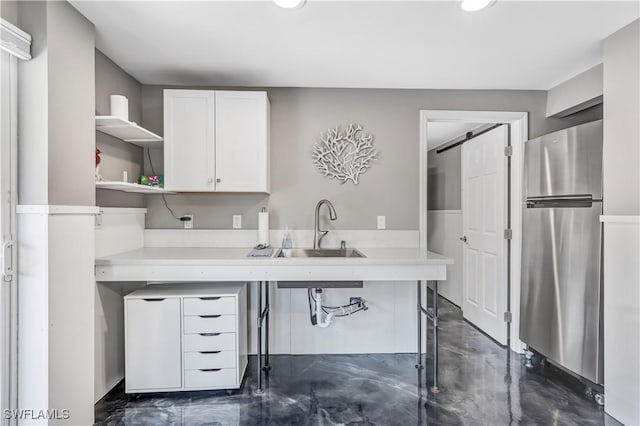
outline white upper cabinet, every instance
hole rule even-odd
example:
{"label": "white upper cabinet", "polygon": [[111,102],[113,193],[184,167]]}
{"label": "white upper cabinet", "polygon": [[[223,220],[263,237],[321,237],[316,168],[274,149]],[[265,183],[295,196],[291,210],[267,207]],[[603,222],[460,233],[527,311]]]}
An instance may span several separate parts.
{"label": "white upper cabinet", "polygon": [[214,125],[215,109],[215,96],[213,91],[199,90],[164,90],[164,135],[165,139],[164,152],[164,169],[165,189],[173,191],[183,191],[206,192],[215,190],[215,129]]}
{"label": "white upper cabinet", "polygon": [[164,91],[165,188],[171,191],[194,192],[269,192],[269,103],[266,92],[238,91],[184,90],[168,89]]}
{"label": "white upper cabinet", "polygon": [[216,103],[216,129],[216,190],[234,192],[248,191],[253,192],[269,192],[269,178],[268,174],[269,152],[269,103],[266,92],[215,91]]}

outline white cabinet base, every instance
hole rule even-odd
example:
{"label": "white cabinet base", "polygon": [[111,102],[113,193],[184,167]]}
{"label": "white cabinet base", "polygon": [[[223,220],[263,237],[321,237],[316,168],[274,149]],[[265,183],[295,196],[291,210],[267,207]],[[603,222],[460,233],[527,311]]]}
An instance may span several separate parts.
{"label": "white cabinet base", "polygon": [[246,284],[222,283],[151,285],[125,296],[125,392],[130,393],[191,390],[237,389],[241,386],[247,363],[247,298]]}

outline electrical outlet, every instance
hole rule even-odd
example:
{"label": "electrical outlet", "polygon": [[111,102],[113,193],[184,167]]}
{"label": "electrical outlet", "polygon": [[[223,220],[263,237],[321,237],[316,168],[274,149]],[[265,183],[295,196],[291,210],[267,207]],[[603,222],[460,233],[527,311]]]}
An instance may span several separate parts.
{"label": "electrical outlet", "polygon": [[242,227],[242,216],[240,215],[233,215],[233,229],[241,229]]}
{"label": "electrical outlet", "polygon": [[386,216],[377,216],[377,229],[381,230],[382,229],[386,229]]}
{"label": "electrical outlet", "polygon": [[181,219],[183,221],[183,225],[184,229],[191,229],[193,228],[194,220],[194,215],[192,214],[185,214],[187,215],[183,215]]}

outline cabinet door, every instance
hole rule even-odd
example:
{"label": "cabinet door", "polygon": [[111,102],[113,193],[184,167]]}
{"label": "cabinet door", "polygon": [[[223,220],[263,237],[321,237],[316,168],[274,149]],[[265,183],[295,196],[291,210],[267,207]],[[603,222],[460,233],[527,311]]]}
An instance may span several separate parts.
{"label": "cabinet door", "polygon": [[127,299],[125,307],[125,365],[126,392],[133,392],[137,390],[154,389],[158,390],[163,389],[181,388],[182,384],[181,369],[181,319],[180,298],[172,298],[136,299]]}
{"label": "cabinet door", "polygon": [[215,92],[208,90],[180,90],[166,89],[164,93],[164,132],[165,186],[166,190],[181,191],[206,192],[215,191],[215,122]]}
{"label": "cabinet door", "polygon": [[216,91],[216,190],[231,192],[269,192],[269,103],[266,92],[236,91]]}

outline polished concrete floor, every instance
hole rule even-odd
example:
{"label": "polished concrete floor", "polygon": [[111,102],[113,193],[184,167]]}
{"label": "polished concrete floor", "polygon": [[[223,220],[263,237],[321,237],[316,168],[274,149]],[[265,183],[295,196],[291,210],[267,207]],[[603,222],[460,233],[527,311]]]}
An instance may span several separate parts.
{"label": "polished concrete floor", "polygon": [[[252,357],[242,388],[235,392],[215,391],[126,396],[120,385],[96,405],[96,423],[107,425],[355,425],[364,424],[387,425],[599,425],[606,423],[604,412],[584,396],[577,382],[550,366],[527,369],[521,356],[509,352],[462,320],[461,311],[443,300],[441,312],[440,367],[441,393],[430,393],[431,367],[419,375],[414,367],[415,355],[408,354],[271,356],[272,369],[265,396],[253,395],[256,381],[255,366],[256,358]],[[425,361],[429,367],[431,358],[427,355]]]}

